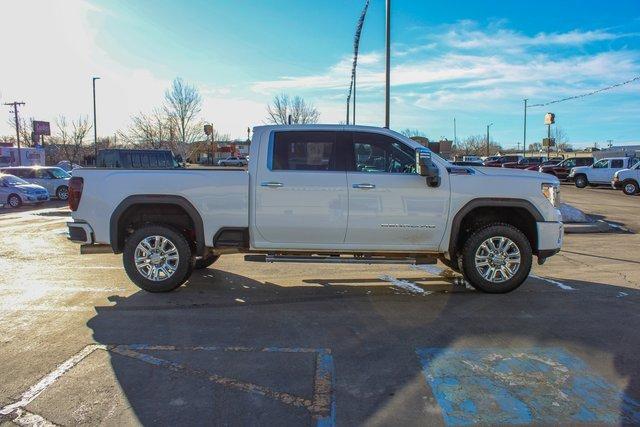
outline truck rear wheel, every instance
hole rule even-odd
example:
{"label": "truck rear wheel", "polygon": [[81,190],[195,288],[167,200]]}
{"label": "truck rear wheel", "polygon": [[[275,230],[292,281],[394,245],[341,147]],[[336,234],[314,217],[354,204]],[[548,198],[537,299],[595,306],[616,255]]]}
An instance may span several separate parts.
{"label": "truck rear wheel", "polygon": [[189,244],[183,235],[172,228],[160,225],[148,225],[136,230],[126,241],[123,253],[123,263],[128,277],[140,288],[149,292],[167,292],[176,289],[187,281],[193,271],[192,256]]}
{"label": "truck rear wheel", "polygon": [[470,236],[464,246],[461,259],[463,274],[470,284],[479,290],[489,293],[507,293],[517,288],[525,281],[529,274],[532,262],[532,249],[526,236],[518,229],[508,224],[500,223],[495,223],[479,229]]}

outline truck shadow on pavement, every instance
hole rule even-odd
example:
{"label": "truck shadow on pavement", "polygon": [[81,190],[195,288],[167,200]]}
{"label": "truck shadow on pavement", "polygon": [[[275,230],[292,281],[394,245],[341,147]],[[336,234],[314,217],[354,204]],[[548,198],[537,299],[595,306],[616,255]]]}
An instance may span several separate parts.
{"label": "truck shadow on pavement", "polygon": [[[278,286],[220,270],[210,269],[195,273],[189,283],[170,294],[153,294],[140,291],[128,297],[111,296],[114,306],[96,307],[97,315],[88,322],[96,342],[105,345],[140,345],[134,358],[120,352],[109,352],[109,363],[129,408],[142,424],[220,424],[245,425],[356,424],[396,425],[481,423],[602,424],[640,424],[640,320],[637,309],[640,291],[599,283],[571,281],[574,290],[566,291],[532,277],[519,290],[505,295],[483,294],[430,277],[409,279],[431,292],[420,296],[397,289],[364,272],[361,279],[327,280],[306,277],[300,286]],[[322,388],[318,354],[331,354],[334,369],[327,393],[316,399],[316,391]]]}

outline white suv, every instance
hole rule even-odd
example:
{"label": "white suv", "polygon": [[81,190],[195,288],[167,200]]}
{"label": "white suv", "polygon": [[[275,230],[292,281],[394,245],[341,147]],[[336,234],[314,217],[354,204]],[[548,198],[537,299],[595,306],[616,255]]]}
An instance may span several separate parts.
{"label": "white suv", "polygon": [[621,170],[616,172],[611,183],[613,188],[622,190],[627,195],[635,195],[640,193],[640,159],[630,168]]}
{"label": "white suv", "polygon": [[68,200],[68,185],[71,175],[59,167],[33,166],[24,166],[22,167],[11,167],[3,169],[2,172],[16,176],[32,184],[36,184],[45,188],[52,197],[56,197],[60,200]]}

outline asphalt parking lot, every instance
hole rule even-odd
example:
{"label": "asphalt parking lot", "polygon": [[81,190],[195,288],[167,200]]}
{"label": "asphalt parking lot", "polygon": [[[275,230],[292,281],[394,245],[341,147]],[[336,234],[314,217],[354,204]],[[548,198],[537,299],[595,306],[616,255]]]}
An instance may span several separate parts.
{"label": "asphalt parking lot", "polygon": [[[606,188],[581,190],[563,184],[562,199],[587,212],[624,228],[608,234],[566,235],[562,252],[534,270],[524,286],[507,295],[485,295],[433,274],[433,270],[404,266],[325,266],[245,263],[242,256],[225,256],[207,270],[194,273],[189,284],[170,294],[149,294],[139,290],[126,278],[119,255],[78,255],[78,247],[65,239],[67,212],[63,206],[0,212],[0,424],[75,424],[354,425],[568,424],[640,424],[640,233],[640,200]],[[422,291],[408,290],[402,283],[417,284]]]}

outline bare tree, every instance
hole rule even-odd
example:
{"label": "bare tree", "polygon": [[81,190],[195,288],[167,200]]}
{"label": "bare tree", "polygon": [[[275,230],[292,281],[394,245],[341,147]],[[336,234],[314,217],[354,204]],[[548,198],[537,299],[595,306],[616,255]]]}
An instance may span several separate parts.
{"label": "bare tree", "polygon": [[162,109],[158,108],[154,108],[152,112],[147,114],[142,112],[132,118],[130,126],[126,132],[120,132],[119,135],[125,142],[133,144],[140,145],[145,148],[155,149],[166,148],[174,148],[178,132],[177,123],[174,116],[170,116]]}
{"label": "bare tree", "polygon": [[409,138],[416,137],[420,137],[427,138],[426,134],[423,132],[417,129],[406,128],[400,132],[403,135]]}
{"label": "bare tree", "polygon": [[529,144],[528,150],[534,152],[539,152],[542,148],[542,144],[538,142],[533,143]]}
{"label": "bare tree", "polygon": [[567,148],[571,148],[571,144],[569,144],[569,138],[567,134],[562,127],[556,125],[552,131],[551,135],[555,140],[557,150],[563,151],[567,149]]}
{"label": "bare tree", "polygon": [[[455,155],[472,155],[481,156],[486,155],[487,151],[486,141],[486,137],[482,135],[474,135],[466,138],[454,146],[453,149]],[[494,141],[490,141],[489,146],[489,153],[492,154],[502,150],[502,147]]]}
{"label": "bare tree", "polygon": [[[33,145],[31,138],[32,124],[33,118],[26,119],[23,117],[19,117],[18,121],[19,125],[19,132],[21,144],[22,146],[29,147]],[[16,124],[14,115],[11,115],[7,122],[14,130],[16,125]],[[15,143],[15,135],[13,139]]]}
{"label": "bare tree", "polygon": [[74,121],[68,122],[65,116],[62,115],[55,121],[58,129],[57,136],[61,145],[61,148],[65,159],[72,163],[77,163],[77,158],[85,139],[92,127],[89,122],[87,117],[81,117]]}
{"label": "bare tree", "polygon": [[203,138],[203,123],[196,118],[201,111],[202,99],[196,87],[186,83],[179,77],[174,79],[171,86],[165,93],[165,103],[164,110],[168,117],[175,122],[176,132],[176,151],[185,159],[189,158],[193,151],[192,143]]}
{"label": "bare tree", "polygon": [[314,124],[318,122],[320,114],[314,105],[305,101],[302,97],[296,96],[292,98],[285,94],[281,94],[275,96],[271,104],[267,105],[267,116],[266,120],[270,123],[277,124],[288,124],[288,117],[291,116],[291,124]]}

